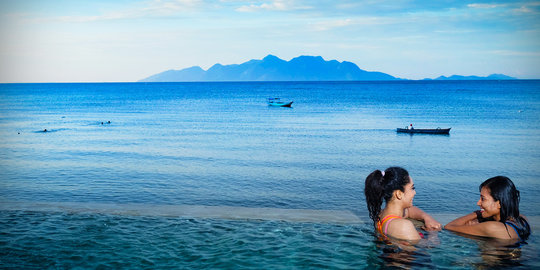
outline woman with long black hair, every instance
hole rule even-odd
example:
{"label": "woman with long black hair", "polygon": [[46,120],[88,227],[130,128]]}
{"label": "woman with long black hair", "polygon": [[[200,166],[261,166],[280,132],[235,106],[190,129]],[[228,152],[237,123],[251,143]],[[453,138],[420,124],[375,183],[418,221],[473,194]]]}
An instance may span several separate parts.
{"label": "woman with long black hair", "polygon": [[[423,211],[413,205],[413,199],[416,193],[413,180],[405,169],[398,167],[390,167],[383,171],[377,170],[368,175],[365,181],[365,195],[370,217],[373,221],[375,227],[379,234],[397,239],[408,240],[418,240],[422,238],[422,234],[417,231],[414,225],[408,218],[419,220],[424,222],[424,228],[427,230],[440,230],[442,225]],[[382,210],[383,199],[387,203]]]}
{"label": "woman with long black hair", "polygon": [[520,242],[527,240],[531,232],[530,227],[524,216],[520,215],[519,209],[520,193],[516,188],[514,184],[508,177],[502,176],[496,176],[485,181],[479,186],[480,194],[480,198],[477,204],[481,209],[459,218],[452,221],[445,226],[445,229],[471,235],[501,239],[505,239],[516,240]]}

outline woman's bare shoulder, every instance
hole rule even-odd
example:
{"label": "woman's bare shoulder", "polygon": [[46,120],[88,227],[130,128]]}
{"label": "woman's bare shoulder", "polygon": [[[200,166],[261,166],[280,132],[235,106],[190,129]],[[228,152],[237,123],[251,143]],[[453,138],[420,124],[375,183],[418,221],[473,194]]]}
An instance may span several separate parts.
{"label": "woman's bare shoulder", "polygon": [[517,233],[512,229],[508,227],[508,225],[498,221],[488,221],[486,222],[481,223],[478,225],[482,226],[484,231],[486,235],[485,236],[502,239],[506,239],[517,238]]}
{"label": "woman's bare shoulder", "polygon": [[395,219],[389,226],[389,234],[393,237],[401,239],[412,240],[420,239],[420,236],[414,225],[412,221],[409,220],[404,218],[399,218],[401,219]]}

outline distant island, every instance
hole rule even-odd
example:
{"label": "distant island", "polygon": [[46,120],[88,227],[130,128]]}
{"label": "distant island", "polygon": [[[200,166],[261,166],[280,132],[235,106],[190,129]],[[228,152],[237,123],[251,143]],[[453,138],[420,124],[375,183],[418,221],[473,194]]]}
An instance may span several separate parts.
{"label": "distant island", "polygon": [[[453,75],[449,77],[444,76],[440,76],[434,80],[514,80],[518,78],[511,77],[503,74],[492,74],[486,77],[474,76],[469,76]],[[432,80],[430,79],[423,79],[426,80]]]}
{"label": "distant island", "polygon": [[390,75],[380,72],[372,72],[363,70],[353,63],[345,61],[341,62],[334,60],[326,61],[320,56],[300,56],[288,61],[283,60],[273,55],[269,55],[261,60],[253,60],[240,64],[227,65],[215,64],[206,71],[197,66],[192,67],[180,70],[170,70],[153,75],[140,81],[141,82],[167,82],[210,81],[345,81],[398,80],[398,79]]}
{"label": "distant island", "polygon": [[[241,64],[224,65],[218,64],[214,65],[206,71],[197,66],[179,70],[169,70],[151,76],[138,81],[141,82],[194,82],[217,81],[383,81],[404,80],[382,72],[361,70],[356,64],[346,61],[340,62],[336,60],[325,61],[321,56],[300,56],[287,61],[281,59],[273,55],[269,55],[260,60],[251,60]],[[469,76],[463,76],[455,75],[448,77],[441,76],[433,80],[506,80],[515,78],[500,74],[494,74],[487,77]]]}

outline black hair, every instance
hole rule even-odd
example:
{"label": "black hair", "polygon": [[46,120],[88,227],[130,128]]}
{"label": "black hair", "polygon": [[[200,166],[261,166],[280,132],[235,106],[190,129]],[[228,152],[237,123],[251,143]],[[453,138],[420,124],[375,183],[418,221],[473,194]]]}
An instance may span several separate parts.
{"label": "black hair", "polygon": [[380,220],[379,213],[380,215],[383,199],[387,202],[391,199],[394,191],[397,190],[404,191],[404,188],[410,181],[409,173],[404,169],[400,167],[390,167],[385,170],[384,174],[379,170],[375,170],[366,177],[364,191],[370,218],[372,219],[375,224]]}
{"label": "black hair", "polygon": [[530,234],[530,227],[528,223],[524,218],[520,216],[519,207],[520,197],[520,193],[516,188],[512,181],[508,177],[502,176],[497,176],[488,179],[481,184],[479,188],[480,192],[485,186],[489,191],[495,201],[499,201],[500,205],[500,220],[506,227],[508,229],[505,222],[512,220],[517,223],[516,229],[519,236],[522,240],[526,240]]}

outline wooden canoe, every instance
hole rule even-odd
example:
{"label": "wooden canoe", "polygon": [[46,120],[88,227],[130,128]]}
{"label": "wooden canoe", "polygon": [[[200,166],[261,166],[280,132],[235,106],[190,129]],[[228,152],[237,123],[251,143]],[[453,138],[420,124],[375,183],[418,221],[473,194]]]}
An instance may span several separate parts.
{"label": "wooden canoe", "polygon": [[415,128],[411,129],[401,128],[397,128],[397,132],[400,133],[409,133],[413,134],[414,133],[433,134],[449,134],[451,128],[447,128],[443,129],[442,128],[430,129],[419,129]]}

